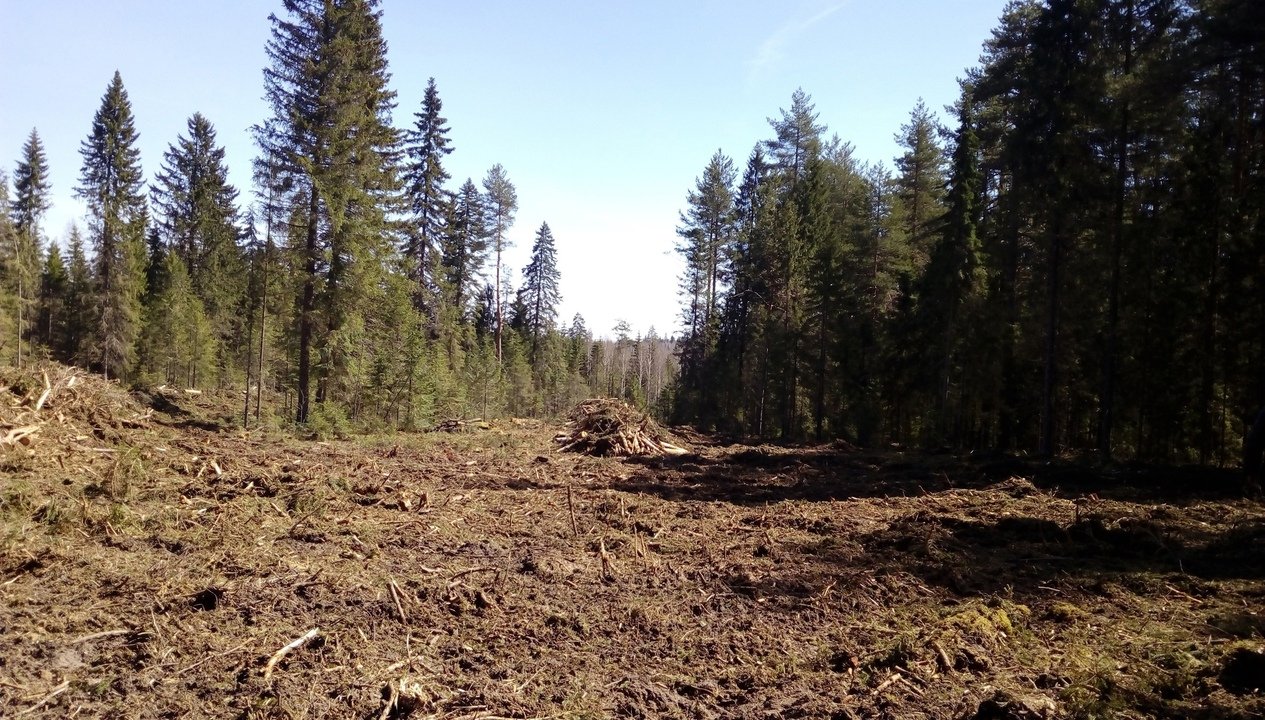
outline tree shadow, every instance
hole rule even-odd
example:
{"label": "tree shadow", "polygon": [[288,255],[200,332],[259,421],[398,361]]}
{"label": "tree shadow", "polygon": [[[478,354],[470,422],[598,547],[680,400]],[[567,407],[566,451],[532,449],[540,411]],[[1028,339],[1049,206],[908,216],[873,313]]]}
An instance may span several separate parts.
{"label": "tree shadow", "polygon": [[1004,589],[1024,594],[1056,579],[1089,580],[1094,584],[1144,575],[1205,580],[1265,580],[1265,516],[1220,529],[1161,507],[1146,516],[1123,517],[1087,516],[1065,525],[1047,518],[1020,516],[983,520],[919,511],[900,517],[887,527],[858,538],[874,566],[913,574],[928,583],[945,587],[960,595],[990,594]]}
{"label": "tree shadow", "polygon": [[1235,499],[1243,494],[1237,471],[1202,467],[1170,467],[1139,465],[1099,467],[1067,461],[1042,461],[998,454],[960,455],[945,453],[862,452],[835,446],[717,446],[706,452],[666,458],[632,457],[625,461],[638,469],[624,478],[609,479],[608,489],[652,494],[673,501],[727,502],[738,505],[760,505],[786,501],[827,501],[854,498],[904,497],[933,494],[953,489],[983,489],[1018,477],[1060,498],[1094,496],[1126,502],[1184,505],[1193,502]]}
{"label": "tree shadow", "polygon": [[[840,447],[719,446],[678,458],[629,459],[636,472],[606,479],[608,489],[649,494],[677,502],[721,502],[750,508],[790,501],[924,499],[881,529],[850,536],[836,547],[807,547],[810,577],[780,579],[778,584],[791,595],[802,595],[848,565],[905,573],[963,596],[1034,590],[1054,577],[1096,583],[1140,573],[1209,579],[1265,579],[1265,512],[1254,513],[1244,503],[1237,472],[1220,469],[1137,465],[1098,467],[1066,461],[1042,462],[1015,456],[859,452]],[[1235,525],[1224,516],[1230,506],[1248,510]],[[963,491],[983,491],[977,500],[962,500]]]}

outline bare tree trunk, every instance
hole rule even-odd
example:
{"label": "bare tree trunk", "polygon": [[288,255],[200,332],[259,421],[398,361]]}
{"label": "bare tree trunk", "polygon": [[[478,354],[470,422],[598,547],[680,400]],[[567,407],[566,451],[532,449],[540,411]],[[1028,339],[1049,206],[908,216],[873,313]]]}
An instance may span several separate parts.
{"label": "bare tree trunk", "polygon": [[1047,457],[1053,454],[1055,434],[1055,423],[1054,419],[1057,372],[1057,342],[1059,319],[1060,291],[1060,270],[1062,238],[1062,220],[1056,216],[1051,237],[1050,257],[1048,265],[1046,334],[1044,356],[1044,371],[1043,375],[1041,428],[1039,444],[1039,454]]}
{"label": "bare tree trunk", "polygon": [[319,201],[313,187],[309,203],[308,222],[304,268],[305,275],[301,299],[299,325],[299,352],[296,421],[301,424],[307,422],[310,410],[311,368],[311,349],[313,330],[313,315],[315,308],[315,295],[316,257],[318,230]]}
{"label": "bare tree trunk", "polygon": [[[1108,307],[1108,320],[1097,443],[1101,459],[1109,463],[1112,458],[1112,433],[1114,421],[1114,403],[1116,364],[1119,330],[1119,306],[1122,254],[1125,220],[1125,191],[1130,143],[1130,109],[1127,101],[1123,107],[1117,144],[1118,148],[1115,184],[1115,200]],[[1132,39],[1134,16],[1133,1],[1129,0],[1126,11],[1127,34],[1125,42],[1124,75],[1132,73]]]}
{"label": "bare tree trunk", "polygon": [[271,253],[271,218],[268,219],[266,234],[266,242],[264,250],[264,262],[261,280],[260,341],[259,352],[255,410],[256,423],[260,421],[261,411],[262,389],[264,381],[267,303],[268,293],[268,265]]}
{"label": "bare tree trunk", "polygon": [[495,336],[496,356],[498,367],[502,364],[503,359],[502,340],[503,311],[501,293],[501,274],[503,243],[502,238],[498,235],[496,242],[496,259],[494,292],[495,300],[495,327],[494,332]]}

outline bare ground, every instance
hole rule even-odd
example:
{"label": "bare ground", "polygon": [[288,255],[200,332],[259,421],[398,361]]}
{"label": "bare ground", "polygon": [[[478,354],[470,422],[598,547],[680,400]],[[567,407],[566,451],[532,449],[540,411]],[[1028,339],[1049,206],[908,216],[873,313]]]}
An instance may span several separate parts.
{"label": "bare ground", "polygon": [[1237,496],[1233,473],[1193,469],[1088,470],[1072,464],[1040,465],[1016,459],[864,453],[845,446],[751,448],[697,435],[683,439],[695,452],[673,459],[601,459],[555,451],[553,424],[499,421],[486,430],[319,442],[227,427],[233,399],[162,391],[131,395],[88,375],[66,388],[70,371],[55,369],[42,407],[43,379],[33,374],[0,373],[0,438],[39,428],[0,447],[0,715],[7,717],[551,718],[1265,718],[1265,504]]}

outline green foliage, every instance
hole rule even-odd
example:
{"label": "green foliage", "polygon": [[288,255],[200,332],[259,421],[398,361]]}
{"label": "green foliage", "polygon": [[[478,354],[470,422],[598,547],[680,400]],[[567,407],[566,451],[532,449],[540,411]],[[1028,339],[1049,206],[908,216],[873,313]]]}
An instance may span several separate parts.
{"label": "green foliage", "polygon": [[485,201],[472,180],[468,179],[459,190],[452,205],[446,233],[443,239],[441,262],[443,270],[443,287],[450,306],[458,318],[463,320],[470,309],[470,302],[475,280],[481,273],[489,248],[489,232],[486,222]]}
{"label": "green foliage", "polygon": [[[896,137],[903,147],[895,172],[854,164],[847,145],[827,139],[808,95],[797,89],[789,108],[770,121],[774,137],[758,145],[735,192],[736,231],[727,242],[715,341],[699,322],[704,275],[687,252],[683,374],[674,394],[676,418],[764,437],[844,436],[870,445],[891,442],[1032,450],[1047,453],[1080,450],[1172,461],[1228,462],[1241,435],[1237,417],[1265,403],[1265,283],[1265,247],[1260,242],[1265,202],[1259,108],[1264,94],[1255,5],[1233,2],[1051,0],[1011,3],[964,85],[954,134],[941,150],[939,122],[921,102]],[[682,226],[685,248],[702,247],[697,222]],[[687,207],[695,211],[701,191],[690,190]]]}
{"label": "green foliage", "polygon": [[191,279],[179,253],[168,250],[160,244],[151,255],[150,265],[156,269],[150,273],[156,284],[147,292],[144,315],[145,321],[139,344],[141,376],[153,382],[171,384],[181,387],[196,388],[215,377],[218,340],[200,298],[193,290]]}
{"label": "green foliage", "polygon": [[267,48],[272,65],[265,69],[265,94],[273,116],[255,131],[262,152],[256,174],[267,179],[270,206],[292,216],[291,231],[303,230],[298,250],[297,375],[296,420],[305,423],[311,410],[313,380],[325,400],[355,401],[339,392],[357,386],[356,377],[365,368],[362,339],[355,334],[372,324],[363,317],[374,310],[372,297],[391,261],[393,242],[389,242],[389,214],[397,209],[397,133],[389,124],[395,96],[388,86],[386,44],[381,32],[381,13],[375,0],[351,0],[334,4],[315,0],[285,0],[287,20],[272,16],[272,35]]}
{"label": "green foliage", "polygon": [[522,324],[530,343],[529,360],[534,367],[542,358],[542,345],[549,332],[554,329],[557,313],[557,307],[561,299],[559,287],[560,275],[557,266],[555,242],[551,231],[547,223],[542,223],[536,235],[529,263],[523,270],[523,284],[518,297],[523,306]]}
{"label": "green foliage", "polygon": [[494,274],[492,286],[494,297],[495,318],[494,331],[498,361],[503,357],[503,334],[505,319],[503,280],[502,263],[503,252],[510,246],[506,235],[513,222],[518,205],[516,189],[510,181],[504,169],[500,164],[495,164],[488,172],[483,181],[483,185],[486,201],[487,220],[494,257]]}
{"label": "green foliage", "polygon": [[224,385],[235,371],[245,339],[245,325],[241,311],[245,295],[246,270],[238,239],[236,199],[238,191],[228,183],[224,148],[217,147],[214,126],[198,112],[188,120],[188,136],[179,138],[167,151],[153,191],[154,203],[162,236],[174,254],[178,254],[187,270],[191,290],[202,303],[218,349],[214,372],[202,376]]}
{"label": "green foliage", "polygon": [[144,237],[148,221],[135,125],[130,100],[117,70],[93,120],[91,132],[80,149],[83,162],[77,194],[88,204],[90,236],[93,244],[93,312],[86,359],[109,376],[129,378],[136,360],[135,345],[141,329],[141,295],[144,289],[145,254]]}
{"label": "green foliage", "polygon": [[442,104],[433,76],[426,86],[420,112],[415,114],[414,128],[407,134],[405,182],[413,219],[405,236],[404,255],[410,275],[416,285],[415,296],[419,307],[428,307],[434,294],[432,270],[435,261],[434,252],[444,240],[452,204],[451,194],[444,186],[451,176],[443,167],[443,158],[452,152],[447,121],[441,114]]}

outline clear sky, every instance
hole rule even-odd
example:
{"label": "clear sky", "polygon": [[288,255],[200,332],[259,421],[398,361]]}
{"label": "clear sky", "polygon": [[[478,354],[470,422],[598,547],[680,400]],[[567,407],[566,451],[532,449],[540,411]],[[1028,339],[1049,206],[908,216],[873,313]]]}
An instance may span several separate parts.
{"label": "clear sky", "polygon": [[[767,119],[787,107],[797,86],[810,93],[827,130],[854,144],[860,160],[890,164],[899,151],[893,137],[920,96],[936,112],[957,99],[957,81],[977,60],[1006,0],[485,0],[481,2],[383,0],[384,26],[397,101],[396,126],[411,125],[428,77],[435,76],[454,148],[447,162],[454,188],[500,162],[517,188],[520,208],[511,236],[517,247],[508,259],[516,284],[536,230],[547,220],[557,241],[563,298],[561,321],[580,311],[597,334],[608,334],[618,318],[628,319],[637,333],[654,326],[662,336],[677,329],[679,259],[672,251],[686,194],[718,147],[741,168],[755,143],[772,135]],[[37,127],[48,153],[55,202],[43,229],[58,242],[85,211],[72,195],[80,173],[79,150],[113,72],[119,69],[133,104],[145,173],[151,178],[192,113],[201,112],[215,124],[230,167],[230,179],[250,200],[250,161],[255,150],[248,128],[268,116],[261,95],[269,12],[281,12],[280,2],[261,0],[0,0],[0,165],[10,177],[28,132]]]}

